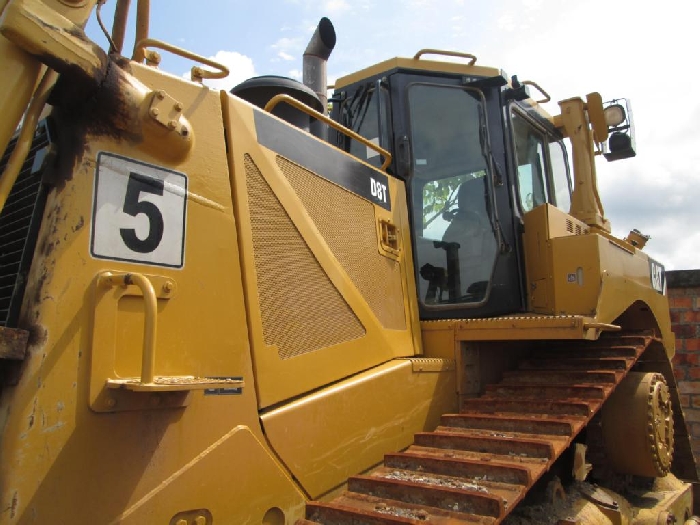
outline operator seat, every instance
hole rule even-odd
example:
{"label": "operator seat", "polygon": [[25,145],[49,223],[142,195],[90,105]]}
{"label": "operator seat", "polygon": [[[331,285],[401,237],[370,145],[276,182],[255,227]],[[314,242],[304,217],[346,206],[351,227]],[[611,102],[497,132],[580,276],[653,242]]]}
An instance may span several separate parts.
{"label": "operator seat", "polygon": [[446,243],[454,243],[458,245],[457,252],[459,272],[460,295],[469,301],[481,301],[484,297],[490,280],[497,249],[497,242],[489,215],[489,209],[488,196],[485,176],[463,182],[458,189],[457,201],[458,207],[452,213],[451,221],[444,234],[442,240]]}

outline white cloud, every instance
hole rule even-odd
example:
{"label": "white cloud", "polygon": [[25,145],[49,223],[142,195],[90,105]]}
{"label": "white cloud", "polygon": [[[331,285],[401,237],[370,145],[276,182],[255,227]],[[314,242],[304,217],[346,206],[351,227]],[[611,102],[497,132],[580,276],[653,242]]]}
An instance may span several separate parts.
{"label": "white cloud", "polygon": [[497,24],[498,29],[510,32],[514,31],[517,27],[515,23],[513,13],[507,12],[498,17]]}
{"label": "white cloud", "polygon": [[270,46],[274,49],[279,49],[283,50],[293,48],[298,46],[300,42],[300,38],[294,38],[284,37],[279,39],[273,44]]}
{"label": "white cloud", "polygon": [[286,61],[291,61],[295,59],[295,57],[283,51],[279,51],[277,55],[280,58]]}
{"label": "white cloud", "polygon": [[291,38],[289,37],[282,37],[269,47],[276,50],[280,53],[290,54],[290,52],[295,52],[300,50],[302,45],[302,39],[298,37]]}
{"label": "white cloud", "polygon": [[371,0],[354,0],[350,2],[347,0],[326,0],[322,3],[319,3],[318,0],[284,0],[289,4],[301,6],[304,11],[318,13],[322,16],[335,16],[337,17],[346,13],[354,13],[358,11],[366,11],[374,7],[374,2]]}
{"label": "white cloud", "polygon": [[292,69],[294,70],[291,70],[287,73],[289,77],[293,78],[300,81],[302,80],[302,73],[301,71],[297,69]]}
{"label": "white cloud", "polygon": [[324,10],[328,16],[337,16],[341,14],[350,10],[350,4],[345,0],[327,0],[324,4]]}
{"label": "white cloud", "polygon": [[[204,80],[204,84],[213,89],[222,90],[229,90],[236,85],[256,75],[254,64],[251,58],[234,51],[219,50],[214,56],[209,57],[210,59],[220,63],[228,67],[229,71],[229,75],[225,78],[221,79],[208,79]],[[190,78],[190,72],[186,72],[182,76],[188,79]],[[202,66],[206,69],[206,66]]]}

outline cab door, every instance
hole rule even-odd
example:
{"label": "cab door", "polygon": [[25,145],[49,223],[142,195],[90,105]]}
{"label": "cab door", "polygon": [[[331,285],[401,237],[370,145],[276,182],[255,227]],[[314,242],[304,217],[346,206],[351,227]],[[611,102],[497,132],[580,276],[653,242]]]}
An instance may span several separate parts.
{"label": "cab door", "polygon": [[440,77],[399,72],[389,77],[392,105],[392,123],[395,157],[394,172],[407,181],[420,315],[422,319],[459,318],[477,318],[524,311],[525,303],[514,208],[506,172],[506,148],[504,138],[501,96],[499,86],[490,79],[472,79]]}

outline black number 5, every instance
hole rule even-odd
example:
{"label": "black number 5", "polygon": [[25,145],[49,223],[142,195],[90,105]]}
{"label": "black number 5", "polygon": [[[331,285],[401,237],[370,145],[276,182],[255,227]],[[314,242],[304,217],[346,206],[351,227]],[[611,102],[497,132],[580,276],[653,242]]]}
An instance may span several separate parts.
{"label": "black number 5", "polygon": [[163,196],[164,184],[162,180],[130,172],[123,209],[124,213],[134,217],[140,214],[145,214],[149,222],[148,234],[145,239],[139,239],[134,229],[120,229],[121,237],[128,248],[138,253],[148,253],[154,251],[159,245],[162,239],[164,231],[164,223],[162,213],[156,205],[148,201],[139,201],[141,192]]}

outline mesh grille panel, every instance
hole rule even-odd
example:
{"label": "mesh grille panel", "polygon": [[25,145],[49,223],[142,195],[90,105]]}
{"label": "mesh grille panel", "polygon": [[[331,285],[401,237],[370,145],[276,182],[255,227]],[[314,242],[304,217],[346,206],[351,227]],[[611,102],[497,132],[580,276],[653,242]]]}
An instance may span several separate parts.
{"label": "mesh grille panel", "polygon": [[297,193],[333,253],[367,302],[382,325],[389,329],[402,330],[406,329],[402,287],[399,263],[380,254],[378,250],[374,208],[371,203],[293,163],[278,155],[277,163]]}
{"label": "mesh grille panel", "polygon": [[280,358],[285,359],[365,336],[364,328],[322,269],[250,157],[246,154],[245,163],[258,291],[265,344],[277,346]]}
{"label": "mesh grille panel", "polygon": [[[40,221],[43,213],[46,192],[41,182],[41,174],[37,171],[49,147],[50,139],[47,125],[42,121],[35,132],[30,150],[21,168],[17,179],[0,214],[0,326],[16,327],[27,276],[33,255]],[[17,142],[17,135],[15,135],[0,160],[0,173],[3,173]]]}

